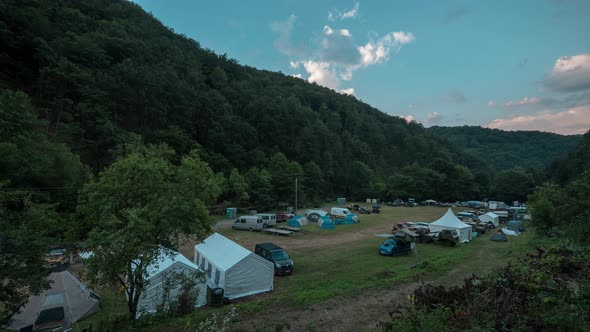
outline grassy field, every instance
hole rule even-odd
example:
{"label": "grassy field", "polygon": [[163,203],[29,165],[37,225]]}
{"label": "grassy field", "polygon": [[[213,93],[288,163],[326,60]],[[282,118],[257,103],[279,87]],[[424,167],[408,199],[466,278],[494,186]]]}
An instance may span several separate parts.
{"label": "grassy field", "polygon": [[[518,237],[510,237],[509,242],[503,243],[488,241],[493,233],[488,232],[466,244],[450,247],[434,244],[417,244],[417,250],[410,255],[398,257],[386,257],[378,254],[377,248],[384,239],[374,236],[380,233],[390,233],[392,224],[403,221],[432,221],[443,215],[446,209],[432,207],[400,208],[385,207],[381,214],[361,215],[361,223],[353,225],[337,225],[335,230],[322,230],[315,224],[306,225],[301,233],[291,237],[279,237],[261,233],[231,230],[229,226],[216,230],[251,250],[256,242],[273,242],[287,249],[295,262],[295,274],[285,277],[275,277],[273,292],[238,300],[236,304],[241,317],[255,316],[278,306],[291,311],[305,310],[311,306],[339,298],[345,301],[373,292],[394,290],[404,284],[423,281],[448,285],[457,283],[472,273],[482,274],[530,250],[529,231]],[[123,293],[102,289],[103,311],[80,323],[79,328],[86,328],[90,322],[96,328],[102,321],[115,316],[124,316],[126,312]],[[140,330],[194,330],[197,322],[215,309],[202,309],[186,317],[162,320],[142,326]],[[182,252],[191,260],[192,255],[190,243]]]}

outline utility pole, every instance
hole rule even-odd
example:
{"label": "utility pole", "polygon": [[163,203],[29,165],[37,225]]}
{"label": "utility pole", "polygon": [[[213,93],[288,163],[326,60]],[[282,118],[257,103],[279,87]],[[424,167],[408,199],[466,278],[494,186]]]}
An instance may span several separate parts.
{"label": "utility pole", "polygon": [[295,176],[295,214],[297,214],[298,202],[298,178],[299,177]]}

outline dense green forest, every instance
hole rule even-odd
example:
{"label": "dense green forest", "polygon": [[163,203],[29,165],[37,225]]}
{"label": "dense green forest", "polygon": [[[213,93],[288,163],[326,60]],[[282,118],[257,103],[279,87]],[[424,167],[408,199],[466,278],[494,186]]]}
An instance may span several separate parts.
{"label": "dense green forest", "polygon": [[546,168],[555,158],[562,157],[575,147],[582,137],[578,135],[567,136],[537,131],[505,131],[474,126],[449,127],[433,126],[426,130],[447,139],[454,144],[484,161],[494,169],[498,171],[519,167],[532,167],[542,169]]}
{"label": "dense green forest", "polygon": [[565,156],[559,158],[553,161],[547,170],[548,176],[551,180],[560,184],[564,184],[569,182],[576,178],[590,168],[590,130],[582,138],[579,144]]}

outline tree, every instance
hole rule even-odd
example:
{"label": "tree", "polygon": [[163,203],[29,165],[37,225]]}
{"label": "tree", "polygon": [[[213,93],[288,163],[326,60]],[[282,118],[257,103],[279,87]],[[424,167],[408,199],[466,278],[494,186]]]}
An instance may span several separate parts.
{"label": "tree", "polygon": [[229,176],[227,181],[230,198],[233,202],[240,203],[247,202],[249,199],[248,188],[248,184],[244,176],[243,177],[235,167],[231,172]]}
{"label": "tree", "polygon": [[[52,206],[45,204],[36,204],[31,201],[30,195],[20,192],[10,192],[0,191],[0,281],[0,325],[5,324],[12,314],[25,304],[29,296],[38,294],[50,286],[46,278],[49,271],[45,267],[44,255],[48,247],[49,241],[45,230],[48,230],[46,222],[56,216]],[[0,189],[3,187],[0,182]]]}
{"label": "tree", "polygon": [[214,201],[219,194],[218,180],[207,164],[200,160],[198,154],[194,151],[182,159],[180,166],[175,167],[166,160],[149,153],[135,152],[118,161],[101,173],[98,180],[89,183],[84,187],[79,207],[80,214],[89,221],[90,230],[86,248],[94,253],[88,261],[88,272],[91,282],[118,285],[125,288],[130,319],[135,319],[138,301],[146,284],[147,268],[162,251],[169,252],[166,248],[175,248],[185,236],[194,235],[198,238],[204,238],[210,228],[206,206]]}
{"label": "tree", "polygon": [[250,188],[250,200],[251,204],[258,209],[263,210],[268,210],[277,206],[277,202],[273,195],[272,184],[272,176],[267,170],[263,169],[261,170],[255,167],[249,170],[246,174]]}
{"label": "tree", "polygon": [[320,168],[314,161],[310,161],[303,166],[303,179],[302,177],[303,190],[306,196],[311,202],[315,202],[318,200],[324,184],[323,174]]}

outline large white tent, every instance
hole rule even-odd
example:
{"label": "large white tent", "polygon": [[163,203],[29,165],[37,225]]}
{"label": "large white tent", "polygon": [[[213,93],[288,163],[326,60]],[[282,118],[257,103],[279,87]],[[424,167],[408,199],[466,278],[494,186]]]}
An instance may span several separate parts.
{"label": "large white tent", "polygon": [[499,216],[496,214],[492,212],[488,212],[484,214],[479,216],[479,220],[482,222],[489,222],[493,223],[494,226],[498,226],[499,224]]}
{"label": "large white tent", "polygon": [[464,223],[457,218],[450,208],[449,208],[447,212],[439,219],[431,223],[429,227],[432,232],[442,231],[440,230],[447,229],[456,230],[459,236],[459,241],[463,242],[468,241],[472,238],[472,230],[471,226]]}
{"label": "large white tent", "polygon": [[182,285],[177,280],[181,273],[188,277],[195,277],[202,276],[203,279],[198,282],[196,287],[197,295],[196,307],[204,306],[206,302],[207,291],[206,278],[198,267],[188,259],[178,252],[170,252],[169,254],[162,251],[157,259],[147,269],[148,274],[147,283],[140,297],[137,308],[138,315],[145,313],[155,313],[161,305],[167,306],[170,303],[163,303],[164,300],[172,301],[177,299],[181,295],[182,289]]}
{"label": "large white tent", "polygon": [[224,289],[224,297],[231,299],[243,297],[263,292],[271,291],[273,288],[274,266],[271,262],[257,255],[236,243],[215,232],[201,243],[196,245],[194,259],[195,264],[205,271],[209,277],[209,283],[210,287],[215,288],[219,287]]}
{"label": "large white tent", "polygon": [[49,274],[48,279],[51,283],[50,288],[35,296],[31,296],[26,304],[20,309],[19,313],[12,316],[8,324],[7,328],[17,330],[29,327],[35,330],[52,329],[60,327],[66,329],[79,320],[99,310],[100,298],[88,288],[75,276],[65,269]]}

